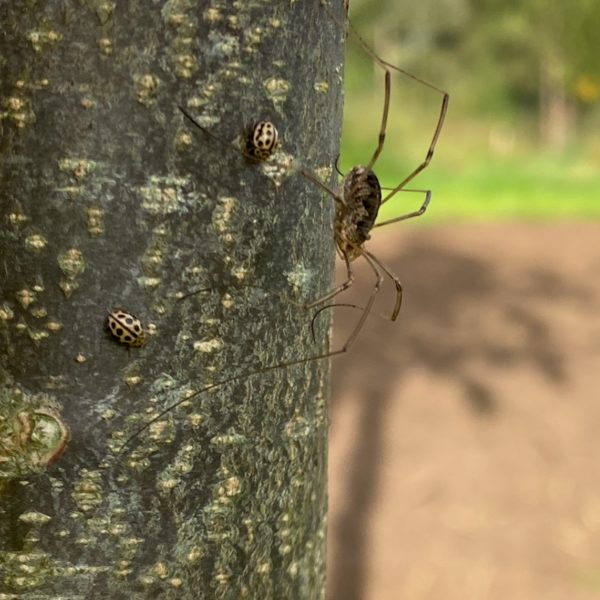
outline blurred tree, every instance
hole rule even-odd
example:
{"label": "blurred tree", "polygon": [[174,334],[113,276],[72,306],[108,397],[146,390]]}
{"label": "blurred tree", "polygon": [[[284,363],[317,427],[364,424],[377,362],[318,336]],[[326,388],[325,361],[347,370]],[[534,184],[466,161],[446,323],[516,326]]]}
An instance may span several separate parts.
{"label": "blurred tree", "polygon": [[496,53],[497,63],[502,65],[506,83],[517,99],[524,92],[535,90],[538,106],[539,128],[542,142],[554,149],[561,149],[565,146],[574,123],[576,100],[575,81],[583,74],[590,72],[599,72],[600,58],[594,50],[600,25],[600,3],[588,0],[574,0],[568,3],[549,3],[542,0],[482,0],[474,14],[474,24],[481,37],[478,45],[490,52]]}
{"label": "blurred tree", "polygon": [[600,55],[597,51],[597,37],[600,30],[600,3],[596,0],[575,0],[571,2],[549,3],[545,0],[427,0],[411,5],[390,0],[354,0],[351,4],[350,17],[365,34],[379,53],[408,70],[436,80],[444,80],[453,93],[453,113],[461,104],[464,110],[496,115],[503,112],[528,112],[537,116],[542,143],[559,150],[567,142],[581,100],[590,104],[598,100],[600,87]]}

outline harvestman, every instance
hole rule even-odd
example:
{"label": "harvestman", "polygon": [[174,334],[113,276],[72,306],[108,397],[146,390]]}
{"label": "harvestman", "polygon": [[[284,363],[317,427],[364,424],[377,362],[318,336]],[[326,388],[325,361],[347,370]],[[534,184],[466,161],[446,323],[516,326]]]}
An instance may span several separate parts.
{"label": "harvestman", "polygon": [[[119,450],[118,455],[136,438],[151,425],[182,404],[209,390],[261,373],[317,360],[324,359],[347,352],[357,337],[371,310],[385,274],[393,281],[396,289],[396,298],[394,308],[389,318],[393,321],[397,319],[402,303],[402,286],[400,280],[391,270],[364,247],[372,229],[420,216],[426,211],[431,197],[431,190],[405,188],[407,184],[429,165],[444,123],[450,94],[441,89],[380,58],[366,43],[347,19],[348,29],[363,49],[385,71],[383,111],[377,145],[369,162],[365,165],[357,165],[343,178],[339,190],[332,190],[311,172],[304,168],[300,168],[300,174],[333,198],[335,205],[335,216],[334,233],[337,250],[345,263],[347,276],[344,282],[315,300],[302,304],[305,309],[313,308],[334,298],[352,285],[354,278],[351,263],[362,256],[377,277],[368,300],[356,325],[342,347],[312,356],[279,363],[251,371],[247,371],[204,387],[173,403],[129,436]],[[391,95],[391,74],[393,70],[429,88],[442,96],[440,111],[431,141],[424,160],[398,184],[383,197],[379,180],[372,170],[384,147]],[[388,201],[399,192],[408,192],[424,194],[424,199],[419,209],[379,223],[375,223],[380,206]],[[221,140],[202,126],[183,108],[179,107],[182,113],[198,128],[221,144]],[[270,154],[264,157],[250,156],[246,148],[239,149],[225,145],[254,161],[264,161]],[[344,30],[344,25],[324,6],[332,20]],[[183,299],[205,290],[197,290],[179,297]],[[315,317],[323,310],[335,305],[328,304],[320,308]],[[276,136],[273,151],[278,140]]]}
{"label": "harvestman", "polygon": [[[300,173],[332,197],[335,203],[335,215],[334,234],[338,252],[345,263],[347,276],[345,281],[319,298],[305,304],[304,308],[311,308],[328,301],[349,288],[354,280],[351,262],[362,256],[374,272],[376,280],[360,318],[342,347],[327,354],[332,356],[346,352],[355,340],[371,310],[383,280],[382,272],[393,281],[396,289],[396,301],[389,320],[396,321],[400,310],[402,299],[402,286],[400,280],[391,270],[364,247],[365,242],[369,240],[371,229],[420,216],[426,211],[431,197],[431,190],[409,189],[405,186],[429,165],[444,123],[450,95],[443,90],[381,59],[366,43],[346,18],[348,29],[363,49],[385,71],[383,111],[377,146],[368,164],[354,166],[343,179],[339,190],[332,190],[307,169],[301,169]],[[391,95],[391,71],[396,71],[438,93],[442,96],[440,112],[431,141],[424,160],[398,184],[382,198],[381,188],[378,178],[372,170],[384,147]],[[379,223],[375,223],[380,206],[388,201],[399,192],[420,193],[426,195],[419,209]],[[323,3],[324,8],[340,28],[345,28]],[[334,305],[322,306],[313,319],[322,311]]]}

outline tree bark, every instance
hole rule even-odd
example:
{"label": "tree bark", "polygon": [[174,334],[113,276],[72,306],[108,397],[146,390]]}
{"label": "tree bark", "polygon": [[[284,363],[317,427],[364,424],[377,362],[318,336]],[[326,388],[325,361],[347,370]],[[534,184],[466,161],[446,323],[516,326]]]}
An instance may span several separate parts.
{"label": "tree bark", "polygon": [[[324,591],[328,361],[314,361],[244,377],[244,372],[320,353],[328,345],[329,319],[318,319],[315,344],[309,336],[310,315],[291,303],[250,286],[278,291],[298,301],[315,298],[331,287],[334,257],[331,202],[295,172],[298,162],[329,176],[338,152],[344,36],[316,0],[301,2],[212,3],[207,0],[18,2],[3,3],[0,12],[0,256],[0,591],[4,598],[275,598],[322,598]],[[273,120],[282,136],[279,151],[264,165],[252,164],[230,148],[249,121]],[[107,311],[118,306],[142,319],[148,335],[145,347],[125,349],[104,328]],[[238,379],[194,398],[148,428],[118,455],[129,434],[190,391],[239,375]],[[176,106],[185,106],[217,139],[191,128]],[[180,302],[177,294],[198,287],[210,290]]]}

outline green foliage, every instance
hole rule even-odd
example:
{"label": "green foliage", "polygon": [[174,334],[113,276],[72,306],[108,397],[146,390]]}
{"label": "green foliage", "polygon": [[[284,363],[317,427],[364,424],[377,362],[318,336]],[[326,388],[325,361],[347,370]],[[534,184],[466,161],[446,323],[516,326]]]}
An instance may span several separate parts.
{"label": "green foliage", "polygon": [[[596,0],[574,0],[568,3],[549,3],[544,0],[423,0],[415,6],[388,0],[352,0],[350,17],[355,27],[376,52],[390,62],[451,92],[450,110],[432,165],[414,181],[414,187],[431,187],[435,192],[429,219],[452,217],[600,217],[600,204],[596,199],[600,176],[592,166],[600,163],[600,62],[596,41],[600,25],[600,3]],[[434,92],[399,74],[392,78],[392,102],[385,149],[375,168],[385,186],[394,186],[424,158],[438,115],[440,99]],[[380,124],[383,96],[383,73],[348,37],[346,96],[342,170],[367,161],[374,149]],[[555,107],[558,101],[567,135],[551,148],[546,129],[555,124],[547,106]],[[405,194],[384,207],[383,217],[403,213],[408,202],[415,203],[413,195]]]}

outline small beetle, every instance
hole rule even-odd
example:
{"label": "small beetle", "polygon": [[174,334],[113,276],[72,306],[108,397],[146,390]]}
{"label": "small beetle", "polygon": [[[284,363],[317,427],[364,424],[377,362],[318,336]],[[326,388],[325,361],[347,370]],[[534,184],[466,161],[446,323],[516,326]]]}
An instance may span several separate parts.
{"label": "small beetle", "polygon": [[210,132],[196,120],[180,105],[179,109],[188,120],[196,127],[202,131],[214,140],[222,145],[238,152],[251,161],[260,163],[265,161],[273,154],[277,147],[279,140],[279,135],[277,129],[273,123],[269,121],[255,121],[245,128],[241,142],[239,146],[235,146],[224,143],[222,139]]}
{"label": "small beetle", "polygon": [[133,315],[126,312],[120,308],[115,308],[107,315],[107,326],[111,333],[118,341],[131,347],[140,347],[144,345],[146,340],[144,330],[140,320]]}
{"label": "small beetle", "polygon": [[247,134],[245,152],[249,157],[258,161],[266,161],[274,152],[278,143],[278,131],[272,122],[266,121],[254,122],[248,129]]}

